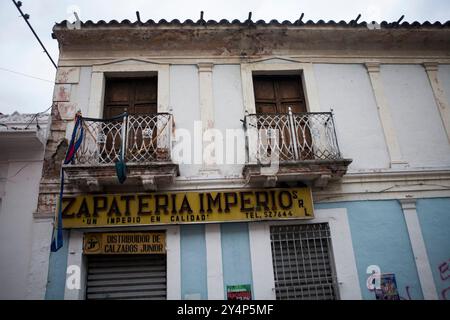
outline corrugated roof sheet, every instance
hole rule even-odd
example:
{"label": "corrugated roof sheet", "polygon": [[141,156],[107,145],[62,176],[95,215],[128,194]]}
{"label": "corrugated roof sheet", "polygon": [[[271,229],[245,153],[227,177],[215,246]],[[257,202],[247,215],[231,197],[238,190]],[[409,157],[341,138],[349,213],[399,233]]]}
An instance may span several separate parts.
{"label": "corrugated roof sheet", "polygon": [[[111,20],[108,22],[101,20],[94,22],[91,19],[81,23],[81,26],[88,27],[121,27],[125,26],[129,27],[148,26],[247,26],[251,25],[260,26],[328,26],[355,27],[367,27],[368,24],[373,24],[364,21],[359,23],[354,20],[347,22],[342,20],[338,22],[331,20],[327,21],[319,20],[315,22],[311,20],[305,21],[307,22],[297,20],[293,22],[286,20],[281,22],[274,19],[267,22],[264,20],[256,20],[258,21],[246,20],[242,21],[235,19],[230,22],[229,20],[223,19],[219,21],[213,20],[207,20],[202,19],[195,21],[188,19],[182,22],[180,20],[176,19],[169,21],[162,19],[158,21],[155,21],[151,19],[144,22],[135,21],[133,22],[127,19],[121,21]],[[398,23],[397,21],[391,22],[383,21],[379,24],[381,28],[395,28],[399,27],[404,28],[425,28],[429,27],[434,28],[446,28],[450,27],[450,21],[442,22],[437,21],[433,23],[426,21],[422,23],[416,21],[412,22],[402,22]],[[65,20],[55,24],[55,27],[67,27],[67,20]]]}

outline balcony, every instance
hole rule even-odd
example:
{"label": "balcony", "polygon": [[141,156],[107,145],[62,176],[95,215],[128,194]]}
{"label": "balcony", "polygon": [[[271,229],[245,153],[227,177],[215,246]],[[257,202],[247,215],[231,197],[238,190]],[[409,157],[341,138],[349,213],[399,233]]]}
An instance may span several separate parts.
{"label": "balcony", "polygon": [[330,180],[340,179],[346,172],[351,160],[342,158],[340,153],[334,125],[333,115],[329,112],[300,113],[295,114],[290,111],[286,114],[255,114],[247,115],[244,120],[244,125],[247,132],[247,163],[244,167],[243,174],[249,184],[268,186],[275,186],[277,182],[301,181],[309,185],[320,187],[326,186]]}
{"label": "balcony", "polygon": [[168,112],[148,115],[123,115],[110,119],[103,119],[83,118],[82,122],[83,130],[83,140],[71,164],[63,166],[69,181],[76,185],[80,190],[99,191],[120,187],[116,172],[116,164],[121,158],[123,153],[127,169],[127,178],[124,185],[140,186],[145,191],[156,190],[159,185],[170,184],[178,174],[178,166],[171,161],[171,149],[172,117]]}

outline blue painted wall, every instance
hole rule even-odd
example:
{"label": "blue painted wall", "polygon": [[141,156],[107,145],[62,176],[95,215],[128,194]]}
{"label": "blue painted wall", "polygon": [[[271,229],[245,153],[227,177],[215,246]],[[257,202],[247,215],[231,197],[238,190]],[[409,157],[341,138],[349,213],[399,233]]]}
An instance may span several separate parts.
{"label": "blue painted wall", "polygon": [[[379,265],[383,273],[395,273],[400,295],[405,298],[409,298],[405,288],[409,286],[409,294],[412,299],[423,299],[422,293],[403,213],[399,202],[394,200],[385,201],[366,201],[323,203],[315,204],[316,209],[340,208],[347,209],[353,245],[362,295],[364,299],[375,299],[374,294],[366,288],[367,275],[366,270],[369,265]],[[438,293],[441,298],[443,293],[450,300],[450,249],[450,198],[439,199],[418,199],[417,210]],[[205,225],[182,225],[180,229],[181,253],[181,297],[184,298],[186,294],[200,294],[200,299],[208,299],[207,287]],[[221,227],[221,234],[224,292],[224,298],[226,298],[226,285],[251,284],[253,289],[248,228],[248,223],[223,223]],[[65,232],[64,245],[57,253],[50,253],[49,270],[46,299],[63,299],[66,275],[68,247],[68,233]],[[449,270],[445,271],[448,265]]]}
{"label": "blue painted wall", "polygon": [[399,202],[395,200],[388,201],[362,201],[316,204],[315,209],[338,208],[347,208],[348,216],[361,290],[363,298],[371,300],[376,299],[374,293],[369,291],[366,286],[367,275],[366,270],[369,265],[378,265],[381,269],[381,273],[395,273],[398,288],[401,296],[408,299],[406,288],[408,286],[411,299],[423,299],[423,296],[411,247],[406,225],[401,207]]}
{"label": "blue painted wall", "polygon": [[439,198],[435,199],[418,199],[416,207],[423,236],[438,295],[440,299],[445,299],[450,300],[450,198]]}
{"label": "blue painted wall", "polygon": [[208,299],[207,286],[207,275],[206,252],[205,229],[204,225],[180,225],[181,257],[181,298],[184,299],[186,294],[200,294],[200,299]]}
{"label": "blue painted wall", "polygon": [[56,252],[50,252],[48,278],[45,297],[46,300],[60,300],[64,299],[65,283],[66,279],[67,261],[68,249],[69,235],[69,231],[63,231],[63,247]]}
{"label": "blue painted wall", "polygon": [[248,223],[226,223],[221,225],[221,233],[222,255],[223,270],[224,292],[224,299],[226,299],[226,295],[227,285],[233,285],[250,284],[252,288],[252,297],[253,295],[252,270],[251,265],[250,246],[249,242]]}

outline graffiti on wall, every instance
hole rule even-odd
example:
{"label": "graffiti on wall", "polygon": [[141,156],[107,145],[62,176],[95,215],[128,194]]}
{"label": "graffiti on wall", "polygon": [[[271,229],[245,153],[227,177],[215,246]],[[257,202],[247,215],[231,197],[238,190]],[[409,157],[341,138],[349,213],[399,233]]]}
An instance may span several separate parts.
{"label": "graffiti on wall", "polygon": [[[443,288],[440,292],[440,299],[445,300],[450,300],[450,259],[448,259],[439,264],[437,268],[439,273],[440,280]],[[382,274],[379,266],[375,265],[372,265],[367,268],[366,272],[370,275],[367,279],[367,286],[368,290],[377,294],[382,288],[383,280],[383,274]],[[399,295],[400,300],[412,300],[410,292],[410,286],[406,286],[405,291],[406,295]],[[379,298],[377,295],[377,299]]]}
{"label": "graffiti on wall", "polygon": [[402,296],[400,296],[400,300],[412,300],[410,293],[410,286],[407,286],[405,287],[406,297]]}
{"label": "graffiti on wall", "polygon": [[448,261],[443,261],[438,267],[441,282],[443,282],[445,288],[441,290],[440,295],[441,293],[441,298],[444,300],[450,300],[450,264],[449,266],[450,259],[446,260]]}

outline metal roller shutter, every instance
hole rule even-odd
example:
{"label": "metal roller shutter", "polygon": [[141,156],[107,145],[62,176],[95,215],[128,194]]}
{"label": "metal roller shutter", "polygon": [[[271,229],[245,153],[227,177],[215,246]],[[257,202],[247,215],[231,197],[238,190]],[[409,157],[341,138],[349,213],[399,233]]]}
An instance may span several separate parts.
{"label": "metal roller shutter", "polygon": [[327,223],[311,224],[276,226],[271,226],[271,242],[276,294],[276,298],[280,300],[333,300],[338,298],[337,283],[334,268],[334,263],[332,259],[330,232],[329,227]]}
{"label": "metal roller shutter", "polygon": [[162,254],[153,254],[151,255],[93,255],[88,257],[88,267],[86,297],[88,299],[142,299],[161,300],[166,299],[166,255]]}

